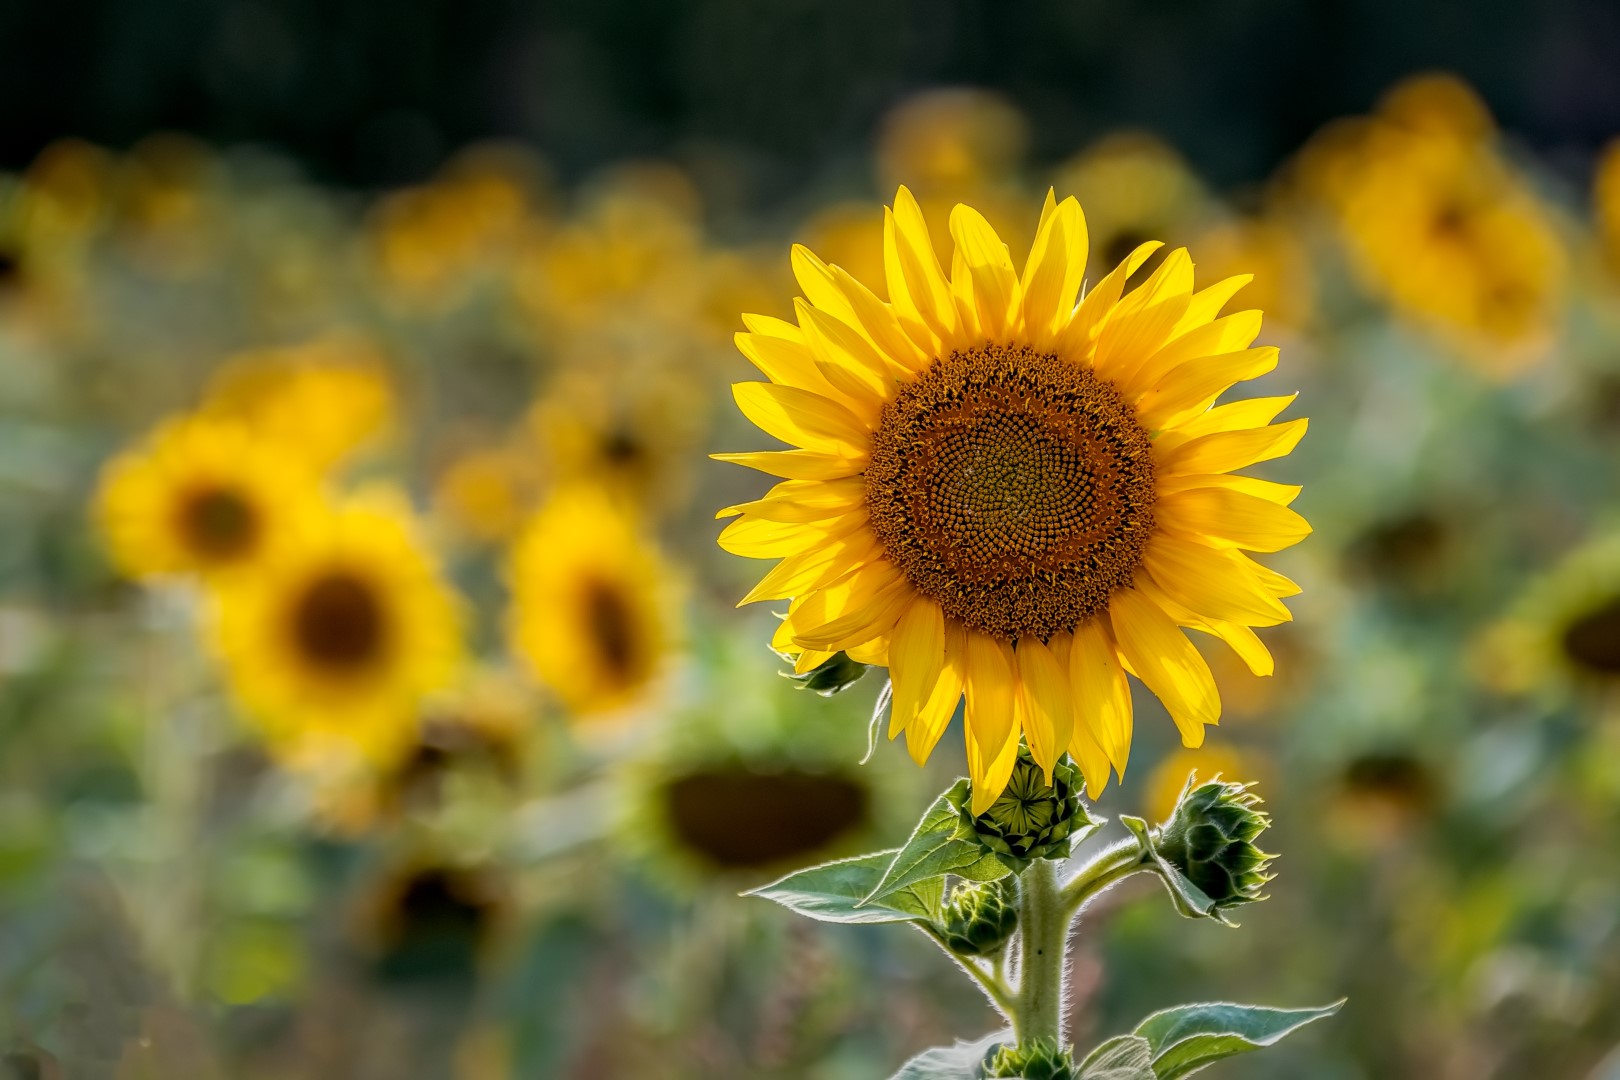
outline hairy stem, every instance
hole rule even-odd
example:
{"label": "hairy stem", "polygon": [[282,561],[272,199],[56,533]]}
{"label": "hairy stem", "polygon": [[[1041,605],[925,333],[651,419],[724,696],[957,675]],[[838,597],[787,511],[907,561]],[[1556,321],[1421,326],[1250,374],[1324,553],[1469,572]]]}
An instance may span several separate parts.
{"label": "hairy stem", "polygon": [[1063,1043],[1066,945],[1072,914],[1058,885],[1056,862],[1037,858],[1020,876],[1020,977],[1013,1018],[1014,1028],[1020,1044],[1042,1037]]}
{"label": "hairy stem", "polygon": [[1113,845],[1099,853],[1068,882],[1061,888],[1061,901],[1065,920],[1073,919],[1091,899],[1122,879],[1147,868],[1141,849],[1135,840],[1125,840]]}

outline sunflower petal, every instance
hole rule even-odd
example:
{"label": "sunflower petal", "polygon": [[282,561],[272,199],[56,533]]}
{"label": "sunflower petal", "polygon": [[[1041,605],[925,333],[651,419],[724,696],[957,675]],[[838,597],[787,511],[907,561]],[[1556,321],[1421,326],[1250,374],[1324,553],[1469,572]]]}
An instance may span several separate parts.
{"label": "sunflower petal", "polygon": [[[1070,196],[1044,214],[1031,249],[1020,285],[1022,297],[1022,323],[1030,345],[1038,351],[1046,352],[1054,346],[1058,332],[1072,316],[1078,292],[1083,282],[1087,255],[1088,237],[1084,215],[1077,200]],[[1054,195],[1048,191],[1049,204]]]}
{"label": "sunflower petal", "polygon": [[965,681],[966,633],[961,623],[946,619],[943,657],[937,680],[919,711],[908,727],[906,735],[908,752],[920,766],[926,761],[949,725],[962,698]]}
{"label": "sunflower petal", "polygon": [[1087,729],[1123,779],[1132,738],[1133,706],[1128,683],[1118,657],[1116,644],[1104,618],[1098,617],[1081,626],[1074,633],[1070,664],[1070,677],[1074,703],[1074,727]]}
{"label": "sunflower petal", "polygon": [[886,561],[876,561],[855,569],[854,574],[870,573],[870,579],[864,583],[864,603],[853,597],[846,612],[820,625],[806,625],[806,620],[797,620],[794,641],[802,647],[836,650],[862,644],[876,637],[890,636],[900,616],[915,597],[915,590],[900,572]]}
{"label": "sunflower petal", "polygon": [[1110,314],[1100,330],[1093,359],[1094,366],[1110,378],[1125,381],[1165,344],[1189,303],[1193,281],[1193,264],[1185,248],[1177,248],[1169,254],[1153,274]]}
{"label": "sunflower petal", "polygon": [[1202,357],[1221,355],[1245,349],[1251,346],[1261,327],[1262,313],[1256,310],[1239,312],[1172,338],[1133,372],[1116,382],[1122,394],[1129,398],[1133,398],[1154,388],[1168,373],[1185,364]]}
{"label": "sunflower petal", "polygon": [[774,486],[764,498],[723,508],[716,513],[716,519],[741,514],[778,522],[810,522],[841,515],[865,505],[866,489],[864,477],[852,476],[829,481],[785,480]]}
{"label": "sunflower petal", "polygon": [[[970,630],[967,634],[965,657],[965,689],[967,700],[965,723],[970,735],[970,746],[974,743],[989,753],[998,753],[1010,734],[1017,736],[1014,721],[1014,701],[1016,686],[1009,647],[998,640]],[[980,794],[977,782],[981,773],[974,771],[976,805]],[[981,765],[988,767],[990,762],[987,758]]]}
{"label": "sunflower petal", "polygon": [[970,775],[972,779],[972,814],[977,815],[987,812],[1006,788],[1017,760],[1018,740],[1017,728],[1011,728],[998,747],[979,740],[970,726],[966,730],[966,749]]}
{"label": "sunflower petal", "polygon": [[1170,534],[1161,532],[1150,540],[1143,557],[1143,568],[1165,594],[1201,617],[1252,625],[1273,625],[1291,620],[1292,614],[1232,552],[1182,540]]}
{"label": "sunflower petal", "polygon": [[1309,418],[1301,418],[1280,424],[1244,430],[1216,432],[1198,437],[1162,455],[1156,463],[1165,474],[1186,473],[1198,474],[1223,473],[1287,455],[1293,451],[1306,432]]}
{"label": "sunflower petal", "polygon": [[1295,511],[1264,498],[1241,491],[1210,487],[1192,489],[1160,497],[1155,512],[1162,529],[1215,545],[1264,552],[1278,551],[1299,542],[1313,531],[1309,523]]}
{"label": "sunflower petal", "polygon": [[952,340],[960,326],[949,282],[939,262],[920,206],[910,191],[902,185],[897,191],[892,211],[885,211],[885,269],[891,301],[902,316],[910,315],[927,329],[932,341],[917,341],[923,349],[936,348],[940,342]]}
{"label": "sunflower petal", "polygon": [[1074,716],[1076,705],[1072,676],[1073,638],[1069,633],[1054,634],[1048,643],[1063,680],[1062,689],[1070,700],[1070,735],[1066,749],[1078,765],[1086,779],[1088,792],[1093,801],[1101,795],[1109,780],[1111,767],[1107,754],[1092,729],[1092,724]]}
{"label": "sunflower petal", "polygon": [[1178,335],[1216,319],[1224,305],[1254,278],[1252,274],[1244,274],[1224,279],[1209,286],[1193,295],[1186,311],[1173,333]]}
{"label": "sunflower petal", "polygon": [[789,599],[828,584],[847,573],[881,556],[882,547],[871,530],[856,530],[846,538],[819,545],[807,551],[783,558],[736,606],[741,607],[760,600]]}
{"label": "sunflower petal", "polygon": [[[1004,341],[1010,333],[1018,300],[1018,278],[1006,246],[981,214],[965,204],[957,204],[950,215],[950,230],[956,246],[955,251],[968,276],[971,307],[964,315],[964,322],[969,322],[968,314],[975,314],[981,332],[992,341]],[[953,279],[953,285],[960,298],[961,290]]]}
{"label": "sunflower petal", "polygon": [[845,295],[837,286],[830,267],[803,244],[795,244],[791,246],[790,261],[793,273],[805,299],[813,306],[844,322],[854,322],[855,314]]}
{"label": "sunflower petal", "polygon": [[1236,383],[1256,378],[1274,369],[1278,361],[1278,350],[1273,345],[1207,358],[1187,364],[1169,373],[1155,388],[1144,395],[1136,404],[1138,420],[1150,431],[1170,427],[1178,421],[1207,410],[1220,395]]}
{"label": "sunflower petal", "polygon": [[1049,785],[1053,766],[1069,745],[1073,718],[1072,694],[1067,671],[1060,668],[1052,650],[1037,638],[1030,637],[1020,641],[1015,652],[1020,690],[1023,700],[1024,731],[1033,759],[1042,769]]}
{"label": "sunflower petal", "polygon": [[1098,335],[1102,328],[1106,317],[1113,311],[1128,279],[1154,253],[1164,245],[1158,241],[1149,241],[1135,248],[1121,264],[1108,274],[1085,294],[1068,325],[1060,337],[1058,347],[1059,353],[1074,359],[1089,359],[1093,354]]}
{"label": "sunflower petal", "polygon": [[1139,679],[1163,702],[1181,733],[1184,745],[1194,749],[1202,744],[1204,726],[1219,723],[1220,702],[1213,676],[1202,656],[1166,612],[1139,589],[1129,588],[1118,591],[1110,602],[1110,619],[1121,653]]}
{"label": "sunflower petal", "polygon": [[830,267],[835,282],[848,300],[855,320],[849,323],[867,338],[889,361],[907,371],[917,371],[924,367],[930,358],[906,331],[893,308],[878,297],[861,282],[837,265]]}
{"label": "sunflower petal", "polygon": [[833,480],[858,474],[865,468],[864,464],[842,457],[802,450],[729,453],[717,453],[709,455],[712,460],[735,464],[786,479],[811,480]]}
{"label": "sunflower petal", "polygon": [[929,598],[917,598],[900,618],[890,641],[889,666],[893,688],[889,734],[891,739],[914,723],[939,679],[945,652],[945,621],[939,605]]}
{"label": "sunflower petal", "polygon": [[821,521],[805,523],[779,522],[745,516],[730,522],[718,537],[719,547],[732,554],[750,558],[780,558],[805,551],[819,544],[835,541],[866,524],[865,514],[850,514]]}
{"label": "sunflower petal", "polygon": [[1166,454],[1194,438],[1219,432],[1267,426],[1299,396],[1295,393],[1286,395],[1243,399],[1216,406],[1187,420],[1173,428],[1161,432],[1155,442],[1156,449],[1162,454]]}
{"label": "sunflower petal", "polygon": [[870,455],[870,432],[848,408],[819,395],[797,388],[757,382],[733,383],[733,398],[745,416],[763,431],[783,441],[801,448],[834,455],[864,459]]}

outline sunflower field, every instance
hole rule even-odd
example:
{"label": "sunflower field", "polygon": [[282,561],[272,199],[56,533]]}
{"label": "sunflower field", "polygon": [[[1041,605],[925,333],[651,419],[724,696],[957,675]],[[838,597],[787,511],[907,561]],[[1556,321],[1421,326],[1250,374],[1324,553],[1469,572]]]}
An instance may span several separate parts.
{"label": "sunflower field", "polygon": [[[421,142],[412,114],[380,112],[365,167],[345,168],[331,141],[170,119],[88,138],[46,102],[0,164],[0,1080],[884,1080],[1162,1080],[1200,1070],[1228,1080],[1620,1080],[1620,125],[1563,150],[1499,117],[1478,85],[1419,63],[1292,134],[1250,175],[1117,107],[1099,60],[1092,81],[889,80],[816,168],[763,184],[745,142],[585,133],[612,110],[588,94],[539,133]],[[699,48],[752,48],[737,12],[674,42],[709,129],[813,78],[787,48],[753,91],[722,79],[768,65],[729,59],[705,80]],[[1315,1007],[1293,1026],[1193,1053],[1140,1018],[1188,1001]],[[227,40],[268,65],[289,22],[241,3]],[[871,12],[848,70],[886,71],[888,16]],[[613,60],[563,37],[535,61],[565,71]],[[1049,71],[1057,45],[1027,45],[1031,70]],[[814,125],[815,88],[782,115]],[[330,79],[285,64],[253,79]],[[937,834],[926,875],[906,859]]]}

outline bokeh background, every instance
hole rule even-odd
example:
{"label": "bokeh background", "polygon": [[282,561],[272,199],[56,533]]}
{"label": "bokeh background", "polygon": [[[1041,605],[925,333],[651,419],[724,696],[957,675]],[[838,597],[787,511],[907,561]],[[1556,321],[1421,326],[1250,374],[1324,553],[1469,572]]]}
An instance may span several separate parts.
{"label": "bokeh background", "polygon": [[1148,885],[1111,892],[1075,947],[1073,1030],[1085,1044],[1184,999],[1350,1004],[1285,1047],[1211,1069],[1210,1077],[1605,1079],[1620,1076],[1620,172],[1620,14],[1603,3],[1029,4],[569,0],[436,4],[98,0],[0,6],[0,1075],[21,1078],[879,1078],[916,1050],[988,1030],[993,1014],[923,937],[892,927],[823,927],[736,894],[799,864],[895,843],[962,764],[952,735],[923,771],[891,745],[860,766],[878,675],[826,699],[779,677],[768,611],[732,610],[760,568],[716,549],[713,509],[760,491],[762,479],[704,455],[762,446],[730,408],[727,383],[754,376],[730,342],[741,312],[791,314],[788,243],[800,240],[881,289],[879,206],[906,182],[938,222],[959,199],[980,207],[1021,257],[1048,185],[1082,199],[1099,267],[1148,237],[1190,246],[1202,280],[1253,272],[1237,306],[1261,306],[1284,362],[1263,384],[1313,421],[1301,450],[1265,474],[1295,484],[1318,533],[1277,565],[1305,585],[1295,623],[1267,632],[1279,673],[1263,681],[1213,647],[1227,718],[1198,755],[1181,753],[1156,702],[1141,696],[1132,767],[1098,812],[1162,814],[1190,767],[1258,781],[1275,816],[1279,878],[1239,931],[1181,922]]}

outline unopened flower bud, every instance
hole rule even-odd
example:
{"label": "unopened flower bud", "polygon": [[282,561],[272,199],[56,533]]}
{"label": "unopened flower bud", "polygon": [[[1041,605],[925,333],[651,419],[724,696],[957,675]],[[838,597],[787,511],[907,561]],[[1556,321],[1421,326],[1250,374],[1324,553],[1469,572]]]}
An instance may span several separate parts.
{"label": "unopened flower bud", "polygon": [[1065,756],[1053,767],[1051,784],[1047,784],[1042,771],[1029,754],[1028,748],[1020,745],[1019,756],[1005,790],[985,813],[975,816],[971,812],[971,787],[966,788],[958,805],[963,834],[969,834],[1015,872],[1020,872],[1034,859],[1060,859],[1068,857],[1075,834],[1082,836],[1099,825],[1088,813],[1079,796],[1083,779],[1077,767]]}
{"label": "unopened flower bud", "polygon": [[973,882],[960,885],[952,893],[941,914],[939,929],[946,944],[956,953],[964,956],[995,955],[1004,948],[1016,929],[1018,919],[1016,890],[1011,876],[992,882]]}
{"label": "unopened flower bud", "polygon": [[1257,808],[1263,800],[1246,785],[1215,780],[1187,788],[1171,817],[1155,830],[1154,846],[1159,856],[1200,890],[1212,901],[1210,913],[1219,919],[1223,911],[1264,898],[1260,890],[1273,878],[1267,871],[1273,856],[1262,851],[1253,843],[1270,824],[1269,816]]}
{"label": "unopened flower bud", "polygon": [[1001,1046],[984,1067],[983,1077],[996,1079],[1015,1078],[1022,1080],[1074,1080],[1076,1071],[1071,1053],[1054,1040],[1042,1038],[1022,1043],[1016,1046]]}
{"label": "unopened flower bud", "polygon": [[866,673],[868,666],[852,659],[845,653],[840,651],[810,671],[800,674],[789,672],[781,673],[787,678],[797,683],[799,688],[809,690],[826,697],[830,697],[850,687]]}

